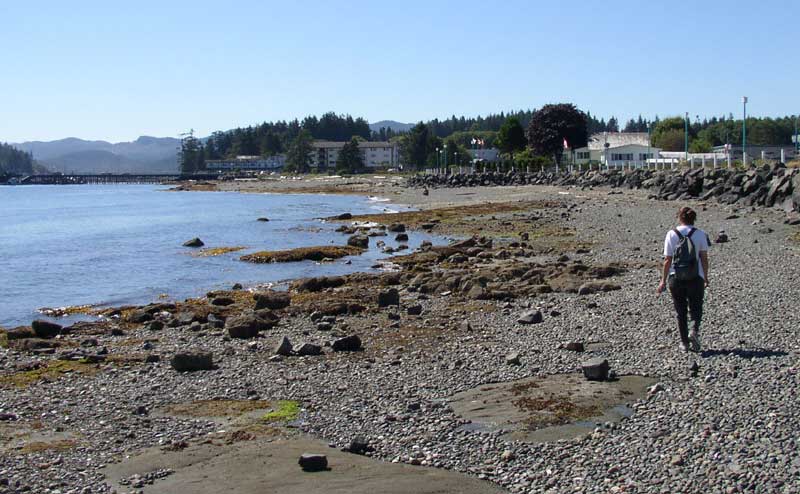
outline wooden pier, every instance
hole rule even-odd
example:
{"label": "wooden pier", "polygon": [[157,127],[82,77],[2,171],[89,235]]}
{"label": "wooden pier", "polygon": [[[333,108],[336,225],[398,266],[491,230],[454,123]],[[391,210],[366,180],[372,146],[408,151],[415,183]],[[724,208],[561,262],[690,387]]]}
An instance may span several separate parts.
{"label": "wooden pier", "polygon": [[219,178],[219,174],[194,174],[190,175],[172,174],[76,174],[69,175],[64,174],[45,174],[41,175],[33,175],[22,177],[17,177],[16,183],[20,185],[58,185],[81,184],[157,184],[167,182],[183,180],[215,180]]}

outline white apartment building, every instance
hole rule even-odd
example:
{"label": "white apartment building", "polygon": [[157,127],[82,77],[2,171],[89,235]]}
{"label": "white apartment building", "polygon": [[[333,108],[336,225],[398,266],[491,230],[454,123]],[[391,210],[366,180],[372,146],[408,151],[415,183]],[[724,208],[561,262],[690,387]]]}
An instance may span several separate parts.
{"label": "white apartment building", "polygon": [[[359,141],[359,150],[366,168],[392,168],[400,165],[399,148],[398,143],[383,141]],[[314,141],[311,161],[311,166],[321,169],[335,169],[339,152],[347,142],[324,141]]]}
{"label": "white apartment building", "polygon": [[286,158],[284,154],[266,157],[256,156],[238,156],[232,159],[212,160],[207,160],[205,163],[207,171],[228,171],[237,170],[244,171],[275,170],[282,169],[286,163]]}
{"label": "white apartment building", "polygon": [[472,156],[473,160],[479,161],[494,162],[498,161],[499,157],[499,150],[496,148],[481,148],[479,149],[470,149],[469,151]]}

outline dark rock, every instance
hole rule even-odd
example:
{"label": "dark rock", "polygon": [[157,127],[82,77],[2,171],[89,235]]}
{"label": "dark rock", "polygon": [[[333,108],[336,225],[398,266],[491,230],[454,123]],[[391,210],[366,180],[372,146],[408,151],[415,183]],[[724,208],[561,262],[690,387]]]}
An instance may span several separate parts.
{"label": "dark rock", "polygon": [[389,232],[398,233],[405,232],[406,228],[404,224],[398,223],[393,223],[387,228]]}
{"label": "dark rock", "polygon": [[594,381],[604,381],[608,379],[610,367],[608,361],[602,358],[595,358],[587,361],[582,364],[581,368],[586,379]]}
{"label": "dark rock", "polygon": [[259,217],[257,220],[257,221],[262,222],[268,222],[270,221],[269,218],[265,217]]}
{"label": "dark rock", "polygon": [[362,349],[362,343],[358,335],[350,335],[345,337],[337,339],[333,342],[331,346],[334,351],[357,351]]}
{"label": "dark rock", "polygon": [[231,305],[235,303],[234,299],[229,297],[219,296],[221,297],[216,297],[211,300],[211,305],[218,306],[227,306]]}
{"label": "dark rock", "polygon": [[269,320],[254,312],[245,312],[235,316],[230,317],[226,320],[225,327],[230,337],[235,338],[252,338],[258,335],[260,331],[272,328],[277,322],[273,320]]}
{"label": "dark rock", "polygon": [[298,463],[302,469],[307,472],[325,471],[328,467],[328,461],[326,456],[321,454],[316,454],[304,453],[299,457]]}
{"label": "dark rock", "polygon": [[336,219],[341,220],[347,220],[352,219],[352,214],[350,213],[342,213],[336,217]]}
{"label": "dark rock", "polygon": [[295,349],[295,353],[300,356],[316,356],[322,354],[322,346],[311,343],[306,342],[300,345],[299,347]]}
{"label": "dark rock", "polygon": [[232,285],[231,290],[236,291],[241,290],[243,289],[243,285],[240,283],[234,283],[236,284]]}
{"label": "dark rock", "polygon": [[505,356],[505,360],[506,364],[511,365],[521,365],[520,356],[518,352],[513,352],[511,353],[510,353]]}
{"label": "dark rock", "polygon": [[715,239],[714,243],[727,243],[729,240],[728,236],[724,231],[720,231],[716,238]]}
{"label": "dark rock", "polygon": [[160,356],[155,354],[148,354],[145,358],[145,362],[148,363],[156,363],[160,361]]}
{"label": "dark rock", "polygon": [[543,322],[543,316],[540,310],[532,311],[522,315],[517,322],[521,324],[537,324]]}
{"label": "dark rock", "polygon": [[356,454],[363,455],[372,450],[372,448],[370,448],[368,440],[362,436],[356,436],[350,443],[346,450],[351,453]]}
{"label": "dark rock", "polygon": [[256,303],[255,309],[258,310],[264,309],[279,310],[288,307],[291,303],[291,298],[288,292],[268,291],[270,292],[263,292],[255,293],[253,297]]}
{"label": "dark rock", "polygon": [[292,355],[293,351],[293,346],[287,336],[283,336],[281,340],[275,348],[275,355],[288,356]]}
{"label": "dark rock", "polygon": [[584,352],[585,348],[583,343],[581,342],[570,342],[564,345],[564,349],[571,351],[578,352]]}
{"label": "dark rock", "polygon": [[396,306],[400,304],[400,300],[399,291],[395,288],[390,288],[390,289],[378,292],[378,306],[381,307]]}
{"label": "dark rock", "polygon": [[47,321],[41,320],[34,320],[31,325],[32,331],[37,337],[46,339],[53,338],[61,333],[62,329],[61,325]]}
{"label": "dark rock", "polygon": [[405,233],[400,233],[395,236],[395,241],[402,242],[408,241],[409,239],[408,235]]}
{"label": "dark rock", "polygon": [[171,359],[171,365],[177,372],[189,372],[213,369],[213,362],[212,353],[207,351],[193,350],[177,352]]}
{"label": "dark rock", "polygon": [[347,241],[347,245],[364,249],[368,248],[369,244],[369,237],[366,235],[354,235],[349,237]]}
{"label": "dark rock", "polygon": [[155,316],[148,311],[144,309],[139,309],[141,310],[136,310],[131,313],[128,317],[128,321],[133,323],[140,324],[153,320]]}
{"label": "dark rock", "polygon": [[422,306],[420,305],[416,305],[408,307],[407,311],[408,315],[420,315],[422,312]]}
{"label": "dark rock", "polygon": [[145,329],[152,331],[159,331],[163,330],[164,326],[165,326],[163,322],[158,320],[154,320],[149,322],[145,325]]}
{"label": "dark rock", "polygon": [[188,247],[197,248],[201,247],[205,245],[203,241],[196,237],[186,242],[182,245]]}

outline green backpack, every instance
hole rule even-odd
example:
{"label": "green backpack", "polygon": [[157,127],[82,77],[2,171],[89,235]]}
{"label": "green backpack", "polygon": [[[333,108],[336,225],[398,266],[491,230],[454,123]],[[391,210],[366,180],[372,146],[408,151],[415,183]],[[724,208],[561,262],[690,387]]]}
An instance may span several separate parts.
{"label": "green backpack", "polygon": [[682,235],[676,227],[673,231],[678,235],[679,241],[673,257],[672,264],[675,274],[675,279],[679,281],[688,281],[698,279],[699,273],[696,248],[691,238],[697,229],[692,228],[686,236]]}

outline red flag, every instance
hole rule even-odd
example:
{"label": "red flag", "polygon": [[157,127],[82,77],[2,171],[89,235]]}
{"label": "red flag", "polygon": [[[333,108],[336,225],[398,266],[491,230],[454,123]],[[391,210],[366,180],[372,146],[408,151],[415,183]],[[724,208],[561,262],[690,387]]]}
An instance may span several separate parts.
{"label": "red flag", "polygon": [[563,141],[563,148],[566,150],[570,149],[569,148],[568,142],[566,138],[564,138]]}

